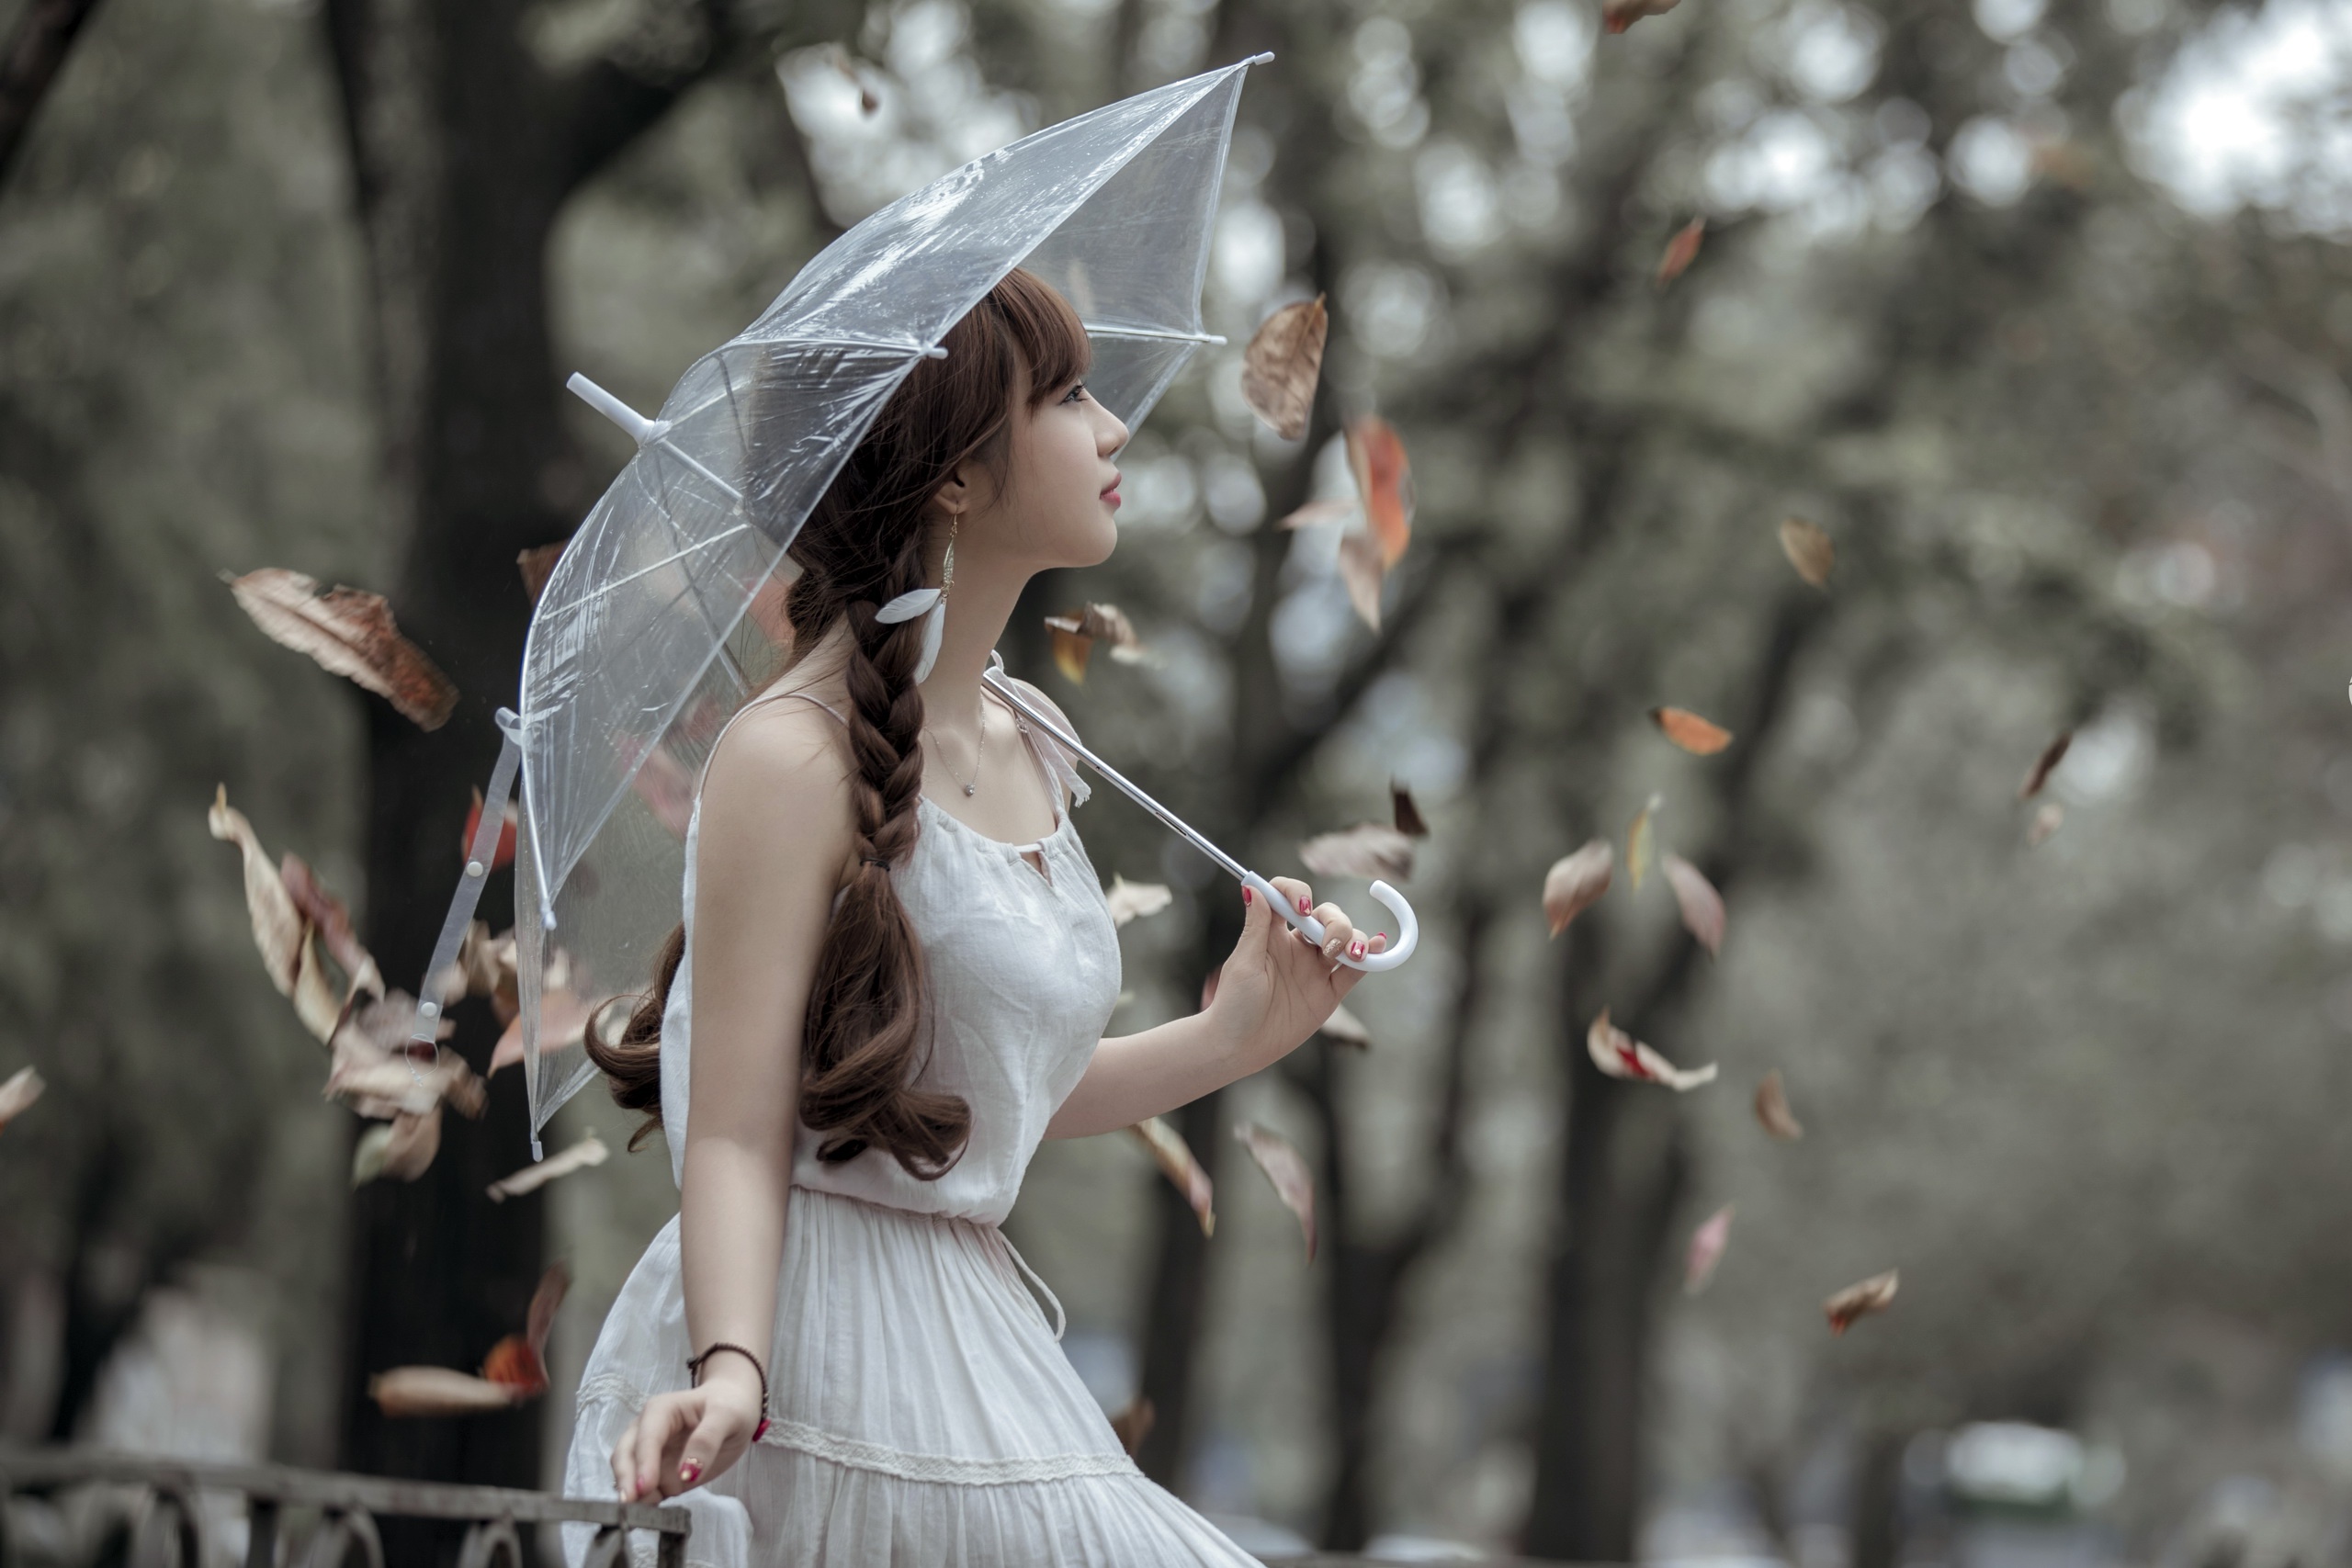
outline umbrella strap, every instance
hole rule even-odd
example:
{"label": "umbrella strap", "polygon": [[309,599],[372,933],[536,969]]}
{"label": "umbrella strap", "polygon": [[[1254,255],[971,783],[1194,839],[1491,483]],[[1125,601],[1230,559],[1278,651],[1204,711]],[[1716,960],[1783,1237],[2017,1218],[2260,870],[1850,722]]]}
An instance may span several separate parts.
{"label": "umbrella strap", "polygon": [[[503,829],[506,807],[514,787],[520,760],[519,728],[509,710],[500,709],[498,718],[504,739],[484,794],[483,805],[463,869],[418,992],[414,1023],[410,1033],[411,1043],[436,1045],[444,1002],[437,983],[454,963],[476,909]],[[413,1052],[409,1061],[413,1075],[416,1070]]]}

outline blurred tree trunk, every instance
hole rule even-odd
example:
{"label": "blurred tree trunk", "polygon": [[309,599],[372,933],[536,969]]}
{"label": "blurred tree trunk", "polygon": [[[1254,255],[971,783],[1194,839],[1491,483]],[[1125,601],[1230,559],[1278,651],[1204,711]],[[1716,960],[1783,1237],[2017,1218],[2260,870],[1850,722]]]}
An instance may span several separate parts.
{"label": "blurred tree trunk", "polygon": [[1853,1486],[1849,1529],[1851,1568],[1897,1568],[1903,1553],[1902,1485],[1903,1460],[1908,1434],[1897,1430],[1877,1429],[1864,1434],[1861,1459]]}
{"label": "blurred tree trunk", "polygon": [[[397,984],[415,986],[456,881],[469,787],[484,780],[499,744],[491,712],[514,701],[528,608],[514,565],[518,551],[567,536],[585,499],[560,420],[548,329],[545,245],[567,196],[662,113],[709,52],[662,81],[603,62],[557,78],[527,54],[518,30],[525,0],[331,0],[326,11],[371,265],[385,485],[398,543],[390,594],[402,625],[456,680],[466,701],[447,727],[429,735],[372,702],[367,916],[370,943]],[[343,1463],[365,1472],[535,1487],[540,1477],[538,1408],[459,1421],[385,1421],[364,1394],[369,1374],[410,1361],[472,1368],[499,1336],[519,1327],[542,1262],[543,1199],[489,1204],[485,1184],[528,1160],[527,1121],[519,1073],[492,1079],[489,1111],[479,1123],[446,1117],[440,1156],[415,1183],[371,1183],[355,1195]],[[483,1069],[490,1032],[460,1009],[457,1046]],[[512,887],[503,879],[483,916],[503,922]]]}
{"label": "blurred tree trunk", "polygon": [[98,0],[28,0],[5,43],[0,43],[0,182],[4,182],[40,104],[55,80],[79,31]]}

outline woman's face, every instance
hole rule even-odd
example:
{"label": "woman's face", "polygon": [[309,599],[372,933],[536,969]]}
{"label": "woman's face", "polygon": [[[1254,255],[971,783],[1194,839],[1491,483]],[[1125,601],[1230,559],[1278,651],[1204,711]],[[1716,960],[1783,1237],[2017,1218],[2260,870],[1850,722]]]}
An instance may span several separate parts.
{"label": "woman's face", "polygon": [[1008,555],[1035,570],[1090,566],[1107,558],[1115,545],[1120,474],[1111,458],[1129,438],[1126,427],[1090,395],[1080,379],[1050,389],[1043,400],[1031,407],[1025,373],[1015,393],[1003,483],[966,523]]}

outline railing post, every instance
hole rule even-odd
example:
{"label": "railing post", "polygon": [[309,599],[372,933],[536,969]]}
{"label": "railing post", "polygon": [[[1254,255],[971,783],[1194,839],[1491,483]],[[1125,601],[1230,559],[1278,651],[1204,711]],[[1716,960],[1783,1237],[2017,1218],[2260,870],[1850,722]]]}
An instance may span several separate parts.
{"label": "railing post", "polygon": [[198,1507],[192,1494],[179,1485],[159,1481],[150,1485],[147,1502],[133,1532],[130,1558],[131,1568],[206,1568],[202,1551]]}
{"label": "railing post", "polygon": [[380,1537],[371,1515],[363,1507],[333,1508],[311,1538],[305,1555],[304,1568],[355,1568],[348,1561],[355,1548],[360,1555],[356,1568],[386,1568]]}
{"label": "railing post", "polygon": [[276,1546],[279,1522],[279,1506],[276,1499],[250,1495],[247,1500],[248,1540],[244,1568],[276,1568]]}

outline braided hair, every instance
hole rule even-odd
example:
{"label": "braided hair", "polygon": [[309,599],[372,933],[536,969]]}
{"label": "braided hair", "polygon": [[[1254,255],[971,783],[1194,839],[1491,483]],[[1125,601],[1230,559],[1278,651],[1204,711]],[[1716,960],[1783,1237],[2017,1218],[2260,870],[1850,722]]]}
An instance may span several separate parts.
{"label": "braided hair", "polygon": [[[832,915],[820,953],[802,1031],[800,1121],[823,1135],[818,1157],[837,1164],[878,1148],[920,1179],[935,1179],[954,1166],[970,1132],[970,1107],[958,1096],[916,1086],[927,1058],[926,981],[922,949],[888,874],[910,854],[919,836],[923,700],[912,676],[921,656],[922,617],[884,625],[876,611],[897,595],[923,587],[925,547],[937,523],[933,500],[961,465],[976,461],[1001,483],[1009,458],[1012,404],[1025,369],[1032,409],[1082,373],[1091,355],[1083,326],[1065,299],[1032,274],[1014,270],[945,334],[946,357],[919,360],[802,525],[787,553],[801,570],[785,601],[795,649],[810,649],[841,618],[848,619],[847,727],[857,863]],[[682,924],[662,948],[653,985],[613,1044],[589,1034],[586,1045],[617,1104],[647,1115],[629,1143],[633,1150],[661,1124],[659,1054],[662,1016],[685,943]]]}

